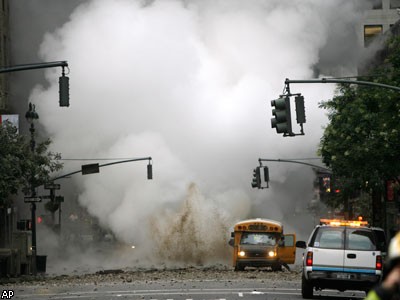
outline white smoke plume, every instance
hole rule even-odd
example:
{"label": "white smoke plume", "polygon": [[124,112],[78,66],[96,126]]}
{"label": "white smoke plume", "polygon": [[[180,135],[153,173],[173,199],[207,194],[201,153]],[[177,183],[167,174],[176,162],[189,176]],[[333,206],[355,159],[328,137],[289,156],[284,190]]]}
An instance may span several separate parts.
{"label": "white smoke plume", "polygon": [[[56,30],[45,35],[39,52],[43,61],[67,60],[70,68],[70,108],[60,108],[57,101],[59,69],[47,71],[48,87],[37,86],[29,98],[36,106],[47,134],[53,141],[53,150],[62,153],[63,158],[89,158],[152,157],[154,180],[146,180],[146,162],[121,164],[100,169],[100,174],[72,177],[73,187],[79,195],[79,201],[104,227],[109,228],[120,240],[137,245],[137,258],[175,263],[208,263],[214,261],[229,261],[229,230],[236,221],[249,217],[266,217],[281,221],[289,227],[300,231],[282,208],[306,210],[307,203],[312,197],[313,171],[296,165],[270,164],[271,183],[269,190],[251,190],[252,169],[258,165],[258,158],[292,158],[315,157],[323,126],[327,121],[325,114],[318,106],[319,101],[333,97],[334,85],[291,85],[292,92],[300,92],[305,96],[307,120],[304,137],[283,138],[270,127],[271,109],[270,100],[276,99],[283,90],[285,78],[298,79],[312,78],[315,65],[319,63],[319,52],[336,36],[331,27],[343,30],[356,24],[362,13],[360,1],[271,0],[267,1],[215,0],[189,1],[171,0],[143,1],[121,0],[94,0],[78,6],[71,15],[69,21]],[[63,174],[80,166],[67,162]],[[291,174],[297,174],[297,179],[289,180]],[[300,131],[294,124],[294,132]]]}

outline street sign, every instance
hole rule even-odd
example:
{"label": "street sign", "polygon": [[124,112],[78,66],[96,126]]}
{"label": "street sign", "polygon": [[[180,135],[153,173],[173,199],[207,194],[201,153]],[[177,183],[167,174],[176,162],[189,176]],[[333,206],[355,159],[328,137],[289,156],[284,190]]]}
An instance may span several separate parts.
{"label": "street sign", "polygon": [[24,201],[25,203],[40,202],[42,201],[42,198],[40,197],[24,197]]}
{"label": "street sign", "polygon": [[55,202],[61,203],[59,202],[64,202],[64,196],[56,196],[55,198]]}
{"label": "street sign", "polygon": [[44,199],[51,199],[51,195],[43,195],[45,196],[41,196],[39,197],[43,200]]}
{"label": "street sign", "polygon": [[99,173],[99,164],[97,163],[93,164],[91,164],[83,165],[81,166],[82,174],[83,175],[97,173]]}
{"label": "street sign", "polygon": [[44,185],[44,189],[54,189],[59,190],[61,185],[59,184],[49,183],[45,183]]}

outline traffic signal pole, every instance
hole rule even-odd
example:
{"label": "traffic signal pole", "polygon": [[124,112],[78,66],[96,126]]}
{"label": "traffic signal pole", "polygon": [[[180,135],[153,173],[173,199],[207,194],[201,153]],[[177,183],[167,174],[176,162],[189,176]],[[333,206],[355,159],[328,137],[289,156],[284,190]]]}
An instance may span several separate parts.
{"label": "traffic signal pole", "polygon": [[[286,77],[285,84],[285,88],[288,95],[290,95],[290,83],[294,83],[292,84],[298,83],[302,84],[303,83],[333,83],[352,84],[368,86],[383,88],[393,90],[398,92],[400,91],[400,87],[384,84],[367,81],[351,80],[342,79],[330,78],[325,78],[309,80],[291,80],[287,78]],[[384,216],[386,216],[386,205],[385,203],[384,209],[385,211]],[[386,221],[385,220],[385,230],[387,226]],[[374,204],[374,199],[373,202]],[[374,216],[376,215],[375,213]]]}
{"label": "traffic signal pole", "polygon": [[54,62],[38,63],[26,64],[18,65],[0,68],[0,73],[6,73],[11,72],[28,70],[45,68],[58,67],[68,67],[68,65],[67,61],[58,61]]}
{"label": "traffic signal pole", "polygon": [[69,107],[69,77],[65,76],[65,68],[68,68],[68,64],[67,61],[56,61],[54,62],[36,63],[17,65],[5,67],[0,68],[0,73],[5,73],[21,71],[37,69],[49,68],[58,67],[62,67],[62,76],[59,77],[59,103],[60,107]]}
{"label": "traffic signal pole", "polygon": [[[291,80],[286,77],[284,90],[284,94],[279,96],[279,99],[273,100],[271,102],[271,106],[275,108],[272,111],[273,118],[271,120],[271,127],[276,129],[276,133],[283,133],[283,137],[291,136],[304,135],[303,124],[306,122],[304,104],[304,97],[299,93],[292,94],[290,90],[290,84],[301,83],[299,84],[312,83],[331,83],[352,84],[376,87],[400,91],[400,87],[367,81],[353,80],[330,78],[326,78],[306,80]],[[297,123],[300,124],[300,133],[294,133],[292,130],[291,116],[290,101],[290,96],[295,96],[296,114]]]}
{"label": "traffic signal pole", "polygon": [[[98,163],[97,166],[97,170],[101,167],[107,166],[124,163],[138,161],[148,160],[149,162],[147,166],[147,175],[148,179],[152,179],[152,163],[151,165],[152,158],[150,157],[146,157],[142,158],[138,158],[125,160],[108,163],[99,165]],[[78,173],[82,173],[82,169],[80,170],[79,170],[62,175],[54,178],[49,181],[53,182],[59,179],[66,178],[70,176]],[[98,171],[96,172],[90,172],[93,173],[97,173]],[[91,173],[87,173],[85,174],[89,174]]]}
{"label": "traffic signal pole", "polygon": [[275,159],[271,159],[259,158],[259,162],[261,167],[263,161],[277,162],[294,163],[301,164],[313,167],[320,169],[322,169],[330,172],[331,170],[325,167],[320,166],[313,164],[299,161],[295,160],[276,159]]}
{"label": "traffic signal pole", "polygon": [[325,78],[310,80],[291,80],[287,78],[285,81],[285,85],[286,85],[288,91],[290,91],[289,86],[290,83],[339,83],[343,83],[361,85],[372,86],[395,90],[400,92],[400,87],[393,86],[384,84],[366,81],[353,80],[349,80],[329,78]]}
{"label": "traffic signal pole", "polygon": [[[262,161],[276,162],[295,163],[310,166],[318,169],[323,170],[330,174],[331,174],[331,170],[325,167],[319,166],[314,164],[303,162],[293,159],[275,159],[259,158],[258,160],[260,165],[253,170],[253,179],[251,184],[252,188],[256,188],[260,189],[269,188],[269,170],[267,166],[263,166]],[[261,174],[261,169],[265,170],[264,171],[264,181],[267,183],[266,187],[262,187]]]}

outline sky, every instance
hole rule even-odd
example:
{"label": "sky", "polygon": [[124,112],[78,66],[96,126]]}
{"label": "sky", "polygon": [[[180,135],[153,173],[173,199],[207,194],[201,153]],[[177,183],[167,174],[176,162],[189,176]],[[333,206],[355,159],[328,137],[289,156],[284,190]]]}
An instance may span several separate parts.
{"label": "sky", "polygon": [[[334,85],[298,84],[290,86],[292,93],[301,93],[305,98],[306,123],[304,136],[282,137],[271,128],[271,101],[283,93],[285,79],[308,79],[316,76],[347,75],[355,70],[359,48],[355,29],[367,6],[365,2],[343,0],[327,1],[305,0],[213,0],[193,1],[173,0],[138,1],[128,0],[71,1],[67,13],[57,20],[49,21],[50,29],[41,24],[32,28],[41,43],[32,40],[33,49],[40,61],[68,60],[70,84],[70,107],[61,109],[58,104],[58,85],[59,69],[47,69],[41,83],[30,86],[28,100],[34,103],[40,116],[41,135],[51,138],[53,151],[61,152],[63,159],[152,157],[153,180],[146,179],[146,160],[101,168],[99,174],[72,177],[66,188],[87,211],[124,243],[136,245],[134,258],[148,264],[161,263],[168,265],[224,263],[229,265],[231,250],[227,244],[232,226],[239,220],[257,217],[274,219],[283,223],[287,232],[294,232],[306,239],[315,221],[306,208],[314,196],[313,183],[315,176],[311,168],[294,164],[268,163],[271,181],[268,189],[251,189],[252,174],[260,158],[279,159],[316,158],[318,145],[327,121],[326,113],[317,104],[331,98],[335,90]],[[63,174],[79,169],[83,161],[64,161]],[[15,60],[30,57],[16,46]],[[23,21],[13,26],[15,32],[22,35]],[[299,133],[300,129],[293,119],[293,132]],[[292,118],[296,114],[292,103]]]}

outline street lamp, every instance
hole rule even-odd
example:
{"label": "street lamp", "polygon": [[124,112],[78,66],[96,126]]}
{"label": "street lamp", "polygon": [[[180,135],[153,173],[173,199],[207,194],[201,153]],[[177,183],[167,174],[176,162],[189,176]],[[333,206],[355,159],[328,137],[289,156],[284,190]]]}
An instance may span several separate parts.
{"label": "street lamp", "polygon": [[34,131],[35,133],[34,121],[38,120],[39,119],[39,115],[37,113],[35,109],[35,105],[31,103],[29,103],[29,110],[26,112],[25,117],[28,122],[30,125],[31,141],[30,140],[31,146],[31,151],[34,152],[35,148]]}
{"label": "street lamp", "polygon": [[[31,199],[25,202],[31,202],[31,219],[32,241],[32,270],[34,275],[37,275],[36,261],[36,205],[37,199],[36,194],[34,182],[34,173],[32,169],[31,176],[31,180],[30,184],[31,190],[31,196],[27,199]],[[31,138],[30,143],[32,154],[34,154],[35,150],[35,143],[34,134],[35,132],[34,121],[38,120],[39,116],[35,110],[35,105],[29,102],[29,109],[25,115],[26,120],[30,123],[30,128],[29,130],[31,134]]]}

